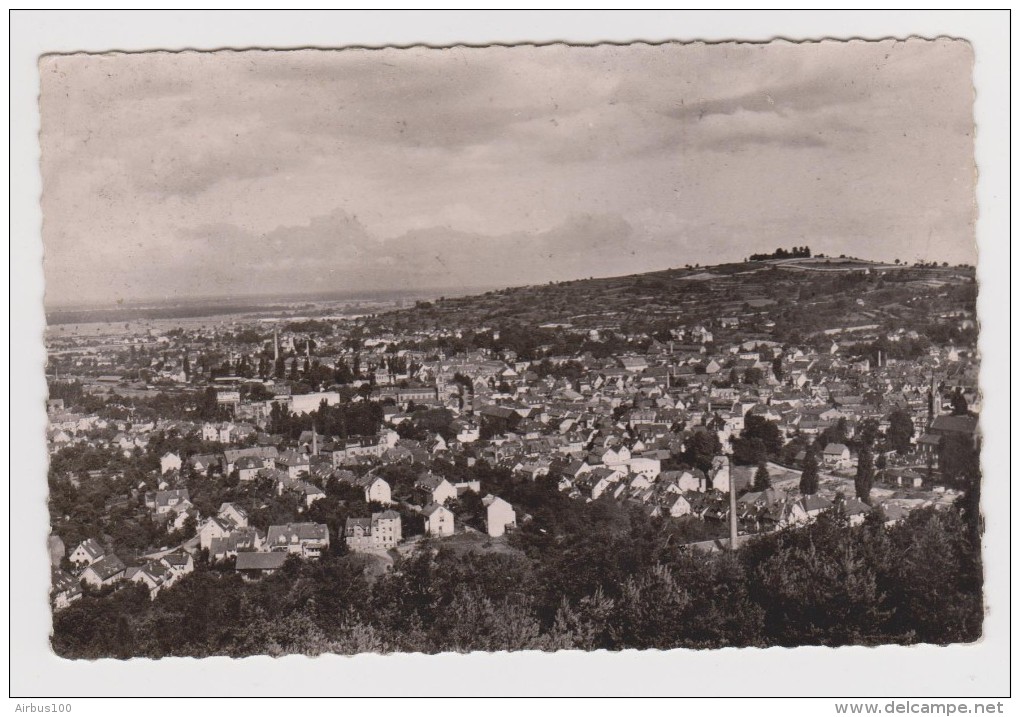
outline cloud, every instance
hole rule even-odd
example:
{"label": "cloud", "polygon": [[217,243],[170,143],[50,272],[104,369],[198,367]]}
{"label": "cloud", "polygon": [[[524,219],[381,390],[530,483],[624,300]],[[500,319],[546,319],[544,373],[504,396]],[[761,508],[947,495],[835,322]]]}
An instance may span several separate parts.
{"label": "cloud", "polygon": [[244,232],[228,225],[207,225],[185,232],[174,254],[161,258],[173,272],[188,272],[196,285],[215,286],[215,293],[241,293],[254,285],[271,292],[292,292],[307,288],[354,289],[363,290],[380,286],[451,287],[461,285],[486,286],[547,281],[574,271],[603,273],[607,257],[633,256],[642,251],[629,224],[619,216],[593,214],[573,216],[547,231],[489,236],[437,227],[412,231],[384,240],[371,235],[355,217],[338,210],[311,219],[307,224],[278,227],[263,235]]}
{"label": "cloud", "polygon": [[838,253],[938,254],[951,261],[973,260],[973,142],[971,50],[965,42],[698,44],[270,52],[182,53],[52,57],[40,63],[44,234],[48,291],[52,300],[294,289],[340,284],[355,288],[544,281],[736,258],[793,238]]}

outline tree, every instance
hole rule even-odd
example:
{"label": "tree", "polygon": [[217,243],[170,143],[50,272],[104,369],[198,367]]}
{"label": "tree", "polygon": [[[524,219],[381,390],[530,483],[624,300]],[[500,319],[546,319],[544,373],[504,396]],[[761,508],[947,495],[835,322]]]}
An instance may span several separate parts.
{"label": "tree", "polygon": [[784,374],[784,370],[782,360],[782,356],[777,356],[773,359],[772,366],[772,370],[775,377],[778,381],[782,381]]}
{"label": "tree", "polygon": [[818,490],[818,470],[819,466],[813,447],[809,446],[803,461],[802,469],[802,473],[799,486],[800,492],[804,495],[814,495]]}
{"label": "tree", "polygon": [[753,492],[761,492],[770,488],[771,486],[770,476],[765,463],[761,462],[755,472],[752,487]]}
{"label": "tree", "polygon": [[247,392],[247,399],[251,401],[262,401],[271,400],[274,396],[273,392],[269,391],[262,383],[253,383],[255,382],[242,385],[242,391]]}
{"label": "tree", "polygon": [[745,426],[740,436],[733,440],[734,459],[741,463],[753,465],[767,459],[778,459],[784,443],[782,435],[777,425],[761,416],[749,414],[745,419]]}
{"label": "tree", "polygon": [[904,410],[897,408],[889,416],[889,427],[886,432],[886,437],[891,445],[900,455],[904,455],[910,451],[910,441],[914,434],[914,424],[909,414]]}
{"label": "tree", "polygon": [[879,433],[878,424],[876,420],[872,418],[867,418],[861,421],[857,432],[859,437],[859,441],[861,445],[870,448],[873,444]]}
{"label": "tree", "polygon": [[764,376],[763,372],[759,369],[755,367],[750,367],[744,371],[744,382],[747,384],[755,384],[759,383],[763,380]]}
{"label": "tree", "polygon": [[963,415],[968,415],[969,409],[966,399],[959,387],[952,395],[951,399],[952,409],[952,415],[956,416]]}
{"label": "tree", "polygon": [[115,640],[115,653],[118,658],[123,659],[128,659],[134,655],[134,637],[132,628],[128,618],[125,614],[121,614],[117,617]]}
{"label": "tree", "polygon": [[682,460],[690,465],[703,471],[708,471],[712,465],[712,459],[722,451],[718,436],[715,432],[707,430],[696,430],[685,442],[685,451],[679,456]]}
{"label": "tree", "polygon": [[874,461],[872,452],[870,447],[863,447],[858,456],[858,463],[855,478],[855,490],[857,498],[869,505],[871,500],[870,495],[874,478]]}
{"label": "tree", "polygon": [[835,426],[831,426],[820,434],[820,446],[825,446],[832,443],[843,444],[847,443],[848,439],[847,434],[847,421],[845,417],[840,417]]}
{"label": "tree", "polygon": [[339,359],[336,363],[334,371],[334,381],[339,384],[348,384],[354,381],[354,376],[351,370],[347,364],[343,359]]}
{"label": "tree", "polygon": [[950,481],[963,485],[970,486],[978,485],[980,478],[980,469],[979,452],[972,438],[963,434],[949,434],[941,437],[939,444],[938,464],[943,476]]}

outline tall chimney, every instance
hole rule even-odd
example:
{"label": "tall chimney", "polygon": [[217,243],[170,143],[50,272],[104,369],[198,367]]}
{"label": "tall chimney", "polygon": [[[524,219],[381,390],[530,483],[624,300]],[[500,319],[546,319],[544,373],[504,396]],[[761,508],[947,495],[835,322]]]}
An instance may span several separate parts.
{"label": "tall chimney", "polygon": [[317,432],[315,426],[313,422],[313,432],[312,451],[312,455],[317,456],[319,455],[317,437]]}
{"label": "tall chimney", "polygon": [[[731,470],[729,473],[729,481],[730,525],[730,550],[734,552],[737,548],[737,536],[738,532],[737,523],[737,511],[735,479],[734,475]],[[724,457],[728,464],[729,459]]]}
{"label": "tall chimney", "polygon": [[279,350],[278,329],[274,327],[274,363],[279,361]]}

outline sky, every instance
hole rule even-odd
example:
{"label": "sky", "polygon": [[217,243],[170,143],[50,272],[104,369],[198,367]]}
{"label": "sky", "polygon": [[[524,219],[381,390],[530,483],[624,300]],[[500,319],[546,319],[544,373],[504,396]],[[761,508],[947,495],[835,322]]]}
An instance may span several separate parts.
{"label": "sky", "polygon": [[806,244],[816,252],[881,260],[975,262],[972,49],[965,41],[914,41],[630,45],[156,53],[48,56],[39,60],[45,268],[48,306],[226,295],[507,286],[739,261],[752,253]]}

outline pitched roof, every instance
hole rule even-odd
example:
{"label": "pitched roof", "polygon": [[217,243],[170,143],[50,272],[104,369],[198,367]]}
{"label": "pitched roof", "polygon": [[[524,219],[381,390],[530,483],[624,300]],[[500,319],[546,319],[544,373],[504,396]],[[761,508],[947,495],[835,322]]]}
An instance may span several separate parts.
{"label": "pitched roof", "polygon": [[238,469],[249,469],[256,468],[260,469],[265,466],[263,460],[256,456],[243,456],[234,461],[234,467]]}
{"label": "pitched roof", "polygon": [[425,475],[418,479],[416,486],[433,491],[439,487],[445,480],[443,477],[434,475]]}
{"label": "pitched roof", "polygon": [[359,526],[366,530],[370,530],[372,521],[371,517],[347,517],[345,524],[345,532],[351,532],[354,528]]}
{"label": "pitched roof", "polygon": [[860,514],[865,514],[871,511],[872,508],[856,497],[851,497],[845,501],[843,509],[845,513],[849,516]]}
{"label": "pitched roof", "polygon": [[284,564],[288,556],[286,552],[238,552],[235,568],[239,570],[272,570],[281,568]]}
{"label": "pitched roof", "polygon": [[105,554],[105,550],[95,539],[89,538],[81,543],[78,547],[82,548],[87,553],[95,560]]}
{"label": "pitched roof", "polygon": [[436,512],[442,511],[451,512],[442,505],[435,503],[431,503],[422,509],[422,514],[427,517],[431,517]]}
{"label": "pitched roof", "polygon": [[261,459],[274,459],[278,456],[278,452],[276,448],[272,446],[259,446],[255,447],[240,449],[228,449],[223,452],[223,456],[228,463],[234,463],[239,459],[243,457],[255,457]]}
{"label": "pitched roof", "polygon": [[832,507],[832,503],[824,497],[817,495],[809,495],[803,497],[801,500],[801,505],[806,512],[827,510]]}
{"label": "pitched roof", "polygon": [[490,405],[485,405],[477,412],[481,415],[497,418],[509,418],[517,413],[509,407]]}
{"label": "pitched roof", "polygon": [[293,542],[310,541],[323,541],[328,540],[328,529],[327,525],[308,522],[282,525],[271,525],[268,530],[266,542],[270,545],[281,545]]}
{"label": "pitched roof", "polygon": [[62,592],[81,593],[81,588],[78,580],[68,573],[62,570],[54,568],[51,572],[53,591],[58,593]]}
{"label": "pitched roof", "polygon": [[221,514],[231,509],[239,515],[246,518],[248,515],[247,511],[242,507],[236,503],[230,502],[225,502],[221,504],[217,514]]}
{"label": "pitched roof", "polygon": [[939,431],[955,433],[973,434],[976,430],[978,420],[976,416],[964,415],[940,415],[935,418],[931,426],[931,431]]}
{"label": "pitched roof", "polygon": [[99,578],[104,581],[125,570],[126,568],[125,564],[114,554],[108,554],[95,562],[87,569],[92,571]]}
{"label": "pitched roof", "polygon": [[177,552],[175,553],[170,553],[162,558],[164,562],[171,566],[184,566],[188,564],[190,557],[182,552]]}

